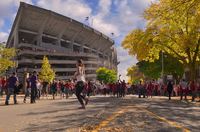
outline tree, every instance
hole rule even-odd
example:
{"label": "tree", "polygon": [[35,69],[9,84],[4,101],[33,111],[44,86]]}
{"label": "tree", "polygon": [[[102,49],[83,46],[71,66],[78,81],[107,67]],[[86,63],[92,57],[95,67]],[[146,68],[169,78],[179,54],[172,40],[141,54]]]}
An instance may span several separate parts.
{"label": "tree", "polygon": [[142,72],[140,72],[138,66],[134,65],[133,66],[127,69],[127,75],[129,78],[129,82],[133,84],[138,82],[142,79],[143,81],[144,77],[144,76]]}
{"label": "tree", "polygon": [[45,55],[43,58],[41,72],[40,70],[39,77],[42,81],[50,83],[51,82],[52,82],[55,77],[55,73],[51,67],[51,64],[50,66],[49,61],[47,57]]}
{"label": "tree", "polygon": [[144,13],[144,17],[147,21],[147,25],[145,30],[138,29],[134,30],[126,36],[122,44],[124,48],[129,50],[129,54],[136,55],[139,61],[143,60],[147,60],[151,62],[159,58],[159,53],[162,51],[171,55],[176,58],[183,63],[184,67],[188,67],[190,70],[190,79],[192,80],[196,79],[195,69],[199,60],[200,54],[199,50],[200,42],[200,0],[161,0],[158,2],[153,3],[150,7],[146,9]]}
{"label": "tree", "polygon": [[0,44],[0,74],[4,73],[4,72],[10,68],[11,68],[16,66],[15,62],[12,60],[16,55],[16,50],[13,48],[7,48],[2,44]]}
{"label": "tree", "polygon": [[[154,62],[145,61],[141,61],[137,63],[137,65],[139,69],[139,71],[143,73],[145,77],[152,79],[159,79],[157,78],[161,77],[162,69],[162,62],[161,53],[159,59],[154,61]],[[178,79],[178,77],[182,77],[182,76],[184,72],[184,68],[182,64],[183,63],[180,63],[177,59],[172,56],[168,54],[164,54],[163,56],[164,56],[163,62],[164,66],[164,75],[174,75],[172,76],[176,79]]]}
{"label": "tree", "polygon": [[117,73],[113,70],[108,69],[104,67],[100,67],[100,68],[96,70],[97,76],[97,78],[98,80],[103,82],[107,84],[108,83],[113,83],[117,81]]}

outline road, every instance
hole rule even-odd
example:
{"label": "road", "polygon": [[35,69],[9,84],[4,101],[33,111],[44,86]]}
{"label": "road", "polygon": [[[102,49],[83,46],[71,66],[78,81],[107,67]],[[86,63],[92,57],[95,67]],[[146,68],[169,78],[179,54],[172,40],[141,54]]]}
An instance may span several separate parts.
{"label": "road", "polygon": [[14,132],[18,131],[22,132],[33,131],[38,131],[42,132],[51,131],[59,131],[76,132],[80,131],[85,132],[130,132],[175,132],[181,132],[183,131],[188,132],[190,131],[195,132],[199,132],[200,128],[200,106],[195,104],[188,103],[182,102],[175,100],[168,101],[166,97],[158,97],[145,99],[141,98],[140,99],[135,96],[128,96],[124,98],[120,98],[99,96],[95,96],[90,98],[90,102],[85,110],[77,109],[80,106],[75,96],[68,99],[58,99],[54,100],[50,99],[43,99],[39,100],[36,104],[26,104],[20,103],[17,105],[12,105],[12,104],[8,106],[0,105],[0,132]]}

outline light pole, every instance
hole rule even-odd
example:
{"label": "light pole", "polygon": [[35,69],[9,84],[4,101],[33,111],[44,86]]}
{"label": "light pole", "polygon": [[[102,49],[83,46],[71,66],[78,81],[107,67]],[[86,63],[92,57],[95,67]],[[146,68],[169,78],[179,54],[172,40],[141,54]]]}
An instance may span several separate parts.
{"label": "light pole", "polygon": [[[85,18],[85,21],[88,21],[88,25],[92,27],[93,27],[93,18],[92,17],[88,16]],[[91,23],[90,23],[89,19],[90,21],[90,17],[91,19]]]}

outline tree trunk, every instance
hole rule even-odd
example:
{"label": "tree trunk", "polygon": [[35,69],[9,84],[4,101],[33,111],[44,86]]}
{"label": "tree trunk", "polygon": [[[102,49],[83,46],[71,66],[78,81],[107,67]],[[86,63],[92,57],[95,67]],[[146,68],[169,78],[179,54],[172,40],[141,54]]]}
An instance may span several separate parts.
{"label": "tree trunk", "polygon": [[196,65],[197,64],[193,63],[189,65],[190,72],[190,76],[189,77],[190,81],[193,81],[197,79],[196,76]]}

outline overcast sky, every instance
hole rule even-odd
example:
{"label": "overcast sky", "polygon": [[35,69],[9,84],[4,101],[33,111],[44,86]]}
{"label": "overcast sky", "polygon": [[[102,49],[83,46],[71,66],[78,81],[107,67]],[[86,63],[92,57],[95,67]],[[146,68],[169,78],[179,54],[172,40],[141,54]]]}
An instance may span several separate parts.
{"label": "overcast sky", "polygon": [[[134,56],[129,56],[126,50],[121,47],[121,43],[123,39],[126,35],[128,33],[132,30],[136,28],[144,28],[145,24],[145,20],[143,19],[142,14],[145,8],[149,6],[152,0],[0,0],[0,42],[6,42],[9,33],[17,12],[19,6],[19,2],[21,1],[48,9],[72,18],[81,22],[87,24],[100,31],[107,35],[115,40],[115,47],[117,48],[118,56],[120,63],[118,66],[118,70],[119,74],[122,74],[122,78],[127,80],[126,73],[127,68],[136,63],[137,61]],[[85,20],[86,16],[87,17],[91,18],[87,21]],[[111,35],[112,32],[115,35]]]}

